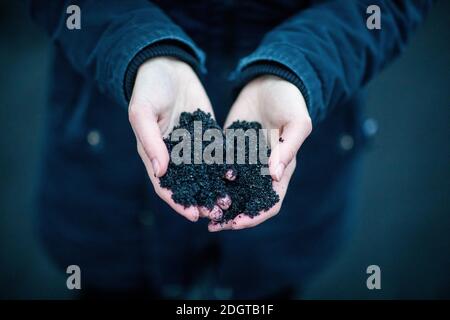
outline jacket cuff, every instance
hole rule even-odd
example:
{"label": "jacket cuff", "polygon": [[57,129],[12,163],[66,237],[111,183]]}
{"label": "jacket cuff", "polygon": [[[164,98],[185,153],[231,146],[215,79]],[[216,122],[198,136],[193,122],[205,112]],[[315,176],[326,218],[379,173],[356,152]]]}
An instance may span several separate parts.
{"label": "jacket cuff", "polygon": [[295,73],[285,66],[279,63],[272,61],[256,61],[243,69],[239,74],[236,79],[236,89],[239,90],[252,80],[260,76],[267,75],[273,75],[285,80],[295,85],[299,89],[303,96],[305,100],[307,105],[309,105],[309,95],[307,90],[303,82]]}
{"label": "jacket cuff", "polygon": [[190,65],[199,76],[201,72],[200,62],[188,48],[184,48],[182,44],[175,41],[161,41],[150,45],[138,52],[128,65],[125,75],[124,82],[124,91],[127,102],[130,100],[139,67],[146,61],[152,58],[166,56],[174,57]]}
{"label": "jacket cuff", "polygon": [[316,71],[301,51],[301,50],[289,44],[281,43],[272,43],[265,45],[261,45],[256,51],[240,60],[236,69],[231,75],[230,79],[235,80],[239,78],[243,71],[254,64],[261,62],[267,62],[274,63],[282,66],[293,73],[301,80],[302,84],[299,88],[304,96],[307,105],[308,111],[314,125],[323,119],[325,112],[325,108],[323,100],[322,84]]}
{"label": "jacket cuff", "polygon": [[125,108],[129,107],[125,96],[124,83],[127,69],[134,57],[141,51],[150,45],[158,43],[162,41],[180,44],[182,48],[187,48],[194,53],[197,60],[200,61],[201,73],[206,72],[205,63],[205,55],[181,28],[176,25],[159,10],[150,5],[148,9],[134,10],[128,14],[119,15],[114,19],[114,23],[109,26],[106,34],[101,37],[99,44],[96,45],[96,52],[91,59],[96,59],[95,71],[95,79],[98,83],[101,92],[108,95],[119,105]]}

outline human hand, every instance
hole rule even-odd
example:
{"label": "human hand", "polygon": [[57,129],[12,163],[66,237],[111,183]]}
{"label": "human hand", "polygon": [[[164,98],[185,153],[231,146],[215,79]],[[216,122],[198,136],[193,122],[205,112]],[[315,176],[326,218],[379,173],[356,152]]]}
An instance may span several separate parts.
{"label": "human hand", "polygon": [[220,207],[215,208],[211,211],[193,206],[187,208],[174,202],[171,191],[160,187],[158,179],[166,173],[169,162],[169,153],[163,140],[178,122],[179,117],[182,112],[192,112],[200,108],[214,116],[210,101],[198,77],[189,65],[179,60],[168,57],[157,57],[147,61],[139,67],[129,107],[129,120],[136,136],[138,152],[145,166],[156,193],[163,200],[177,212],[193,222],[198,220],[199,216],[208,217],[212,219],[218,219],[221,212]]}
{"label": "human hand", "polygon": [[272,150],[268,163],[271,176],[273,180],[273,187],[280,197],[280,201],[271,208],[252,218],[244,214],[240,214],[235,218],[223,224],[211,222],[208,227],[209,231],[235,230],[253,227],[276,215],[280,209],[291,177],[296,167],[296,155],[302,144],[312,131],[312,125],[305,101],[299,89],[289,82],[274,76],[261,76],[248,83],[242,90],[232,107],[225,123],[225,129],[236,120],[258,121],[266,129],[279,129],[280,141],[270,141]]}

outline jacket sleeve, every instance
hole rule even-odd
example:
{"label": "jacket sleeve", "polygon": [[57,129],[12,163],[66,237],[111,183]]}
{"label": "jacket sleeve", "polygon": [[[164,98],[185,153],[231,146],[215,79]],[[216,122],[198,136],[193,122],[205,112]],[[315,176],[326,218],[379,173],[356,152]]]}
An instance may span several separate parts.
{"label": "jacket sleeve", "polygon": [[[185,59],[198,71],[204,72],[204,54],[183,31],[166,16],[157,6],[146,0],[101,0],[71,1],[31,0],[30,5],[32,18],[48,32],[56,45],[61,47],[67,58],[75,69],[86,77],[96,81],[101,91],[114,99],[118,104],[127,107],[130,88],[133,84],[138,65],[148,58],[160,55],[172,55]],[[66,20],[71,15],[66,12],[68,5],[77,4],[81,13],[81,29],[70,29],[66,27]]]}
{"label": "jacket sleeve", "polygon": [[[423,19],[431,4],[431,0],[336,0],[326,1],[305,10],[289,19],[267,34],[256,51],[241,60],[231,78],[243,82],[264,72],[260,70],[270,70],[272,74],[283,76],[297,85],[305,98],[313,123],[317,123],[326,116],[328,110],[348,99],[399,54],[409,38],[412,32]],[[370,5],[378,5],[381,13],[381,29],[367,29],[366,20],[370,15],[365,12]]]}

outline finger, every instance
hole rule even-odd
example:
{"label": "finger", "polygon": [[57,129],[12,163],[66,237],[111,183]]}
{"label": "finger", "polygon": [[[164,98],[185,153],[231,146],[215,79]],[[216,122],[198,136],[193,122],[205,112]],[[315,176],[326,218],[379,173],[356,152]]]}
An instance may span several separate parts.
{"label": "finger", "polygon": [[211,210],[203,206],[199,207],[199,209],[200,217],[204,218],[208,218],[214,221],[219,221],[222,219],[223,215],[223,210],[217,205],[215,205]]}
{"label": "finger", "polygon": [[229,169],[225,172],[224,177],[225,179],[229,181],[233,181],[235,180],[237,176],[236,171],[232,169]]}
{"label": "finger", "polygon": [[221,220],[223,216],[223,212],[221,208],[219,206],[215,205],[212,210],[211,210],[209,214],[209,218],[214,221],[219,221]]}
{"label": "finger", "polygon": [[247,215],[239,215],[233,220],[232,229],[233,230],[239,230],[249,228],[256,226],[273,217],[278,213],[281,207],[281,202],[276,203],[273,207],[266,211],[261,212],[258,216],[251,217]]}
{"label": "finger", "polygon": [[158,196],[170,206],[174,210],[181,215],[185,217],[192,222],[196,222],[199,218],[199,209],[193,206],[186,208],[183,206],[174,202],[172,198],[172,193],[170,190],[161,188],[159,184],[159,179],[154,175],[153,168],[148,157],[143,149],[142,144],[138,143],[138,152],[142,159],[146,168],[148,174],[152,183],[154,189]]}
{"label": "finger", "polygon": [[157,177],[161,177],[166,173],[169,161],[169,156],[167,148],[163,140],[157,119],[151,108],[140,108],[134,105],[130,105],[129,112],[129,119],[138,141],[140,142],[145,153],[151,164],[153,173]]}
{"label": "finger", "polygon": [[231,206],[232,202],[231,197],[228,195],[223,196],[225,197],[219,197],[216,202],[219,207],[223,210],[226,210]]}
{"label": "finger", "polygon": [[[160,187],[158,185],[156,188],[154,183],[153,185],[155,189],[158,188],[160,189],[157,193],[159,197],[169,205],[172,209],[192,222],[194,222],[198,221],[199,217],[199,211],[197,207],[193,206],[187,207],[187,208],[182,205],[175,203],[173,199],[172,198],[172,191]],[[151,178],[153,184],[153,180],[158,178]]]}
{"label": "finger", "polygon": [[299,149],[311,131],[311,124],[309,120],[305,120],[304,122],[294,121],[290,122],[283,126],[281,134],[278,140],[272,148],[272,151],[269,160],[269,171],[272,177],[276,181],[281,181],[282,178],[287,166],[294,160]]}
{"label": "finger", "polygon": [[200,217],[205,218],[209,218],[209,214],[211,210],[206,207],[203,206],[199,206],[198,209],[199,209],[199,213]]}
{"label": "finger", "polygon": [[219,231],[231,229],[231,226],[233,222],[231,219],[230,221],[224,222],[222,222],[210,221],[208,225],[208,231],[211,232],[217,232]]}
{"label": "finger", "polygon": [[266,211],[259,212],[259,215],[252,217],[244,214],[240,214],[236,217],[230,222],[226,224],[217,224],[212,227],[215,232],[225,230],[239,230],[254,227],[262,223],[278,214],[281,208],[287,189],[291,177],[295,169],[296,163],[295,159],[287,166],[285,174],[280,181],[273,181],[273,188],[278,195],[279,195],[280,199],[274,206]]}

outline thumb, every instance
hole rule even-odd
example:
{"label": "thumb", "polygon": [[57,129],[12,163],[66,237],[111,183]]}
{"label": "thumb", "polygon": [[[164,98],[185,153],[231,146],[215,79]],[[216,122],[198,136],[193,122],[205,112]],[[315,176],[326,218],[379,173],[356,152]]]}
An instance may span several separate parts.
{"label": "thumb", "polygon": [[169,161],[169,156],[167,148],[163,140],[161,132],[157,122],[157,116],[152,112],[137,112],[130,108],[129,119],[137,138],[141,144],[147,157],[150,160],[155,177],[161,177],[166,173]]}
{"label": "thumb", "polygon": [[297,122],[289,122],[283,127],[278,140],[271,143],[272,147],[272,151],[269,160],[269,171],[273,179],[280,182],[286,168],[295,158],[298,151],[305,140],[311,132],[311,126],[310,122],[305,123]]}

